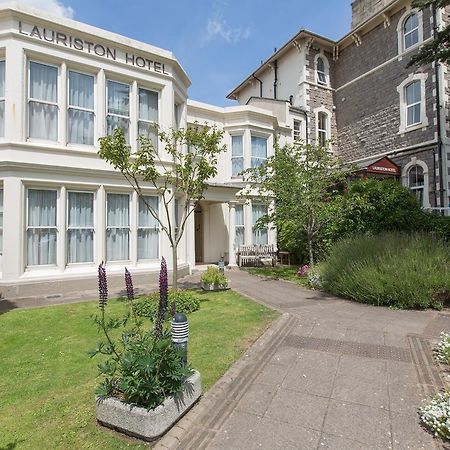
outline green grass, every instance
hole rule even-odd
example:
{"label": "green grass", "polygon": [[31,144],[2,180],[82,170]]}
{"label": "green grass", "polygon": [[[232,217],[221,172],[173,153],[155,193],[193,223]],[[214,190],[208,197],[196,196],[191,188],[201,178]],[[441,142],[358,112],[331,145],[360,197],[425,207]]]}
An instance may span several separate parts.
{"label": "green grass", "polygon": [[[91,317],[98,312],[97,302],[84,303],[25,310],[13,310],[0,316],[0,335],[1,349],[0,372],[0,449],[101,449],[148,448],[147,445],[98,426],[95,421],[95,406],[94,391],[98,382],[96,365],[101,359],[89,359],[87,353],[100,338]],[[189,361],[202,375],[204,390],[208,389],[264,330],[278,314],[231,291],[201,294],[201,309],[189,316],[190,326]],[[121,313],[125,306],[117,301],[111,301],[107,308],[110,313]]]}
{"label": "green grass", "polygon": [[275,279],[281,279],[292,282],[305,287],[308,287],[308,277],[301,277],[297,275],[298,266],[276,266],[274,267],[263,267],[251,268],[245,269],[250,273],[256,275],[269,277]]}

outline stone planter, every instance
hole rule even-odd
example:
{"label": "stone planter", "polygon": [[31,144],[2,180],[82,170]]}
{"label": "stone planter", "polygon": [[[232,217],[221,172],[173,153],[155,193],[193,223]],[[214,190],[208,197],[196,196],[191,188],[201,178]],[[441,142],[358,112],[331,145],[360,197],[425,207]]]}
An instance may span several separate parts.
{"label": "stone planter", "polygon": [[213,284],[209,284],[202,282],[201,285],[203,290],[208,291],[220,291],[227,290],[230,288],[227,286],[221,286]]}
{"label": "stone planter", "polygon": [[96,404],[96,419],[103,425],[120,431],[128,435],[140,438],[148,441],[156,439],[173,426],[193,405],[197,401],[201,394],[201,380],[199,372],[195,371],[193,375],[186,380],[184,388],[182,392],[174,397],[167,398],[162,405],[153,410],[131,405],[112,397],[101,399],[97,397]]}

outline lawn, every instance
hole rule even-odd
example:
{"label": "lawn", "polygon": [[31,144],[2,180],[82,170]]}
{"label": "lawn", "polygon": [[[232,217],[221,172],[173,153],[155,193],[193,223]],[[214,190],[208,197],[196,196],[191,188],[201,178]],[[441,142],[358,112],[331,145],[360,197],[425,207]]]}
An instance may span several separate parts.
{"label": "lawn", "polygon": [[305,287],[308,287],[308,280],[306,276],[301,277],[297,275],[298,266],[276,266],[274,267],[261,267],[251,268],[245,269],[250,273],[256,275],[268,277],[275,279],[281,279],[292,282]]}
{"label": "lawn", "polygon": [[[13,310],[0,316],[0,338],[1,346],[0,377],[0,449],[103,449],[148,448],[145,444],[133,439],[129,439],[97,425],[94,418],[95,408],[94,391],[98,382],[96,365],[101,359],[89,359],[86,352],[94,347],[99,338],[91,317],[98,312],[97,302],[84,303],[25,310]],[[204,390],[208,389],[268,326],[277,317],[276,313],[232,291],[200,294],[202,299],[200,310],[190,315],[189,361],[202,375]],[[125,308],[119,301],[110,301],[108,311],[119,313]]]}

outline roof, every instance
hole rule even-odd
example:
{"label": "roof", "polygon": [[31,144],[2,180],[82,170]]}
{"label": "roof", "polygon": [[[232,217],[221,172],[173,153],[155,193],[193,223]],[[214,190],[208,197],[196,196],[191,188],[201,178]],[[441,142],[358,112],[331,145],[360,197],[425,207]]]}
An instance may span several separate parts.
{"label": "roof", "polygon": [[229,99],[234,99],[235,95],[249,82],[256,76],[263,71],[273,62],[282,56],[293,45],[297,45],[298,40],[306,38],[314,39],[314,42],[318,43],[332,51],[335,46],[338,47],[346,46],[354,42],[354,36],[365,30],[373,25],[376,26],[380,20],[380,16],[384,21],[384,14],[403,2],[405,0],[393,0],[383,8],[361,23],[337,41],[331,39],[308,30],[302,29],[288,41],[279,49],[275,52],[243,81],[225,97]]}

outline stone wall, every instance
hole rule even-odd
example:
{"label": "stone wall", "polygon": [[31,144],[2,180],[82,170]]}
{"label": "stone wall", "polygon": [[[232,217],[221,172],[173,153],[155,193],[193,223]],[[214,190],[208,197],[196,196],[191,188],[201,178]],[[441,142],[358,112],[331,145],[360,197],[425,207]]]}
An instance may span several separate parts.
{"label": "stone wall", "polygon": [[352,2],[352,29],[356,28],[357,26],[365,21],[381,10],[391,2],[391,0],[356,0]]}
{"label": "stone wall", "polygon": [[[335,99],[337,122],[339,155],[348,161],[367,157],[429,142],[436,139],[435,83],[434,70],[430,64],[420,68],[406,66],[414,51],[402,55],[398,54],[397,26],[406,10],[403,10],[391,17],[390,25],[386,28],[382,24],[361,37],[362,43],[358,46],[353,44],[341,50],[335,69]],[[425,83],[426,111],[428,127],[400,134],[400,99],[397,87],[412,74],[421,72],[426,73],[428,77]],[[431,33],[430,14],[428,10],[423,13],[424,39],[428,38]]]}

